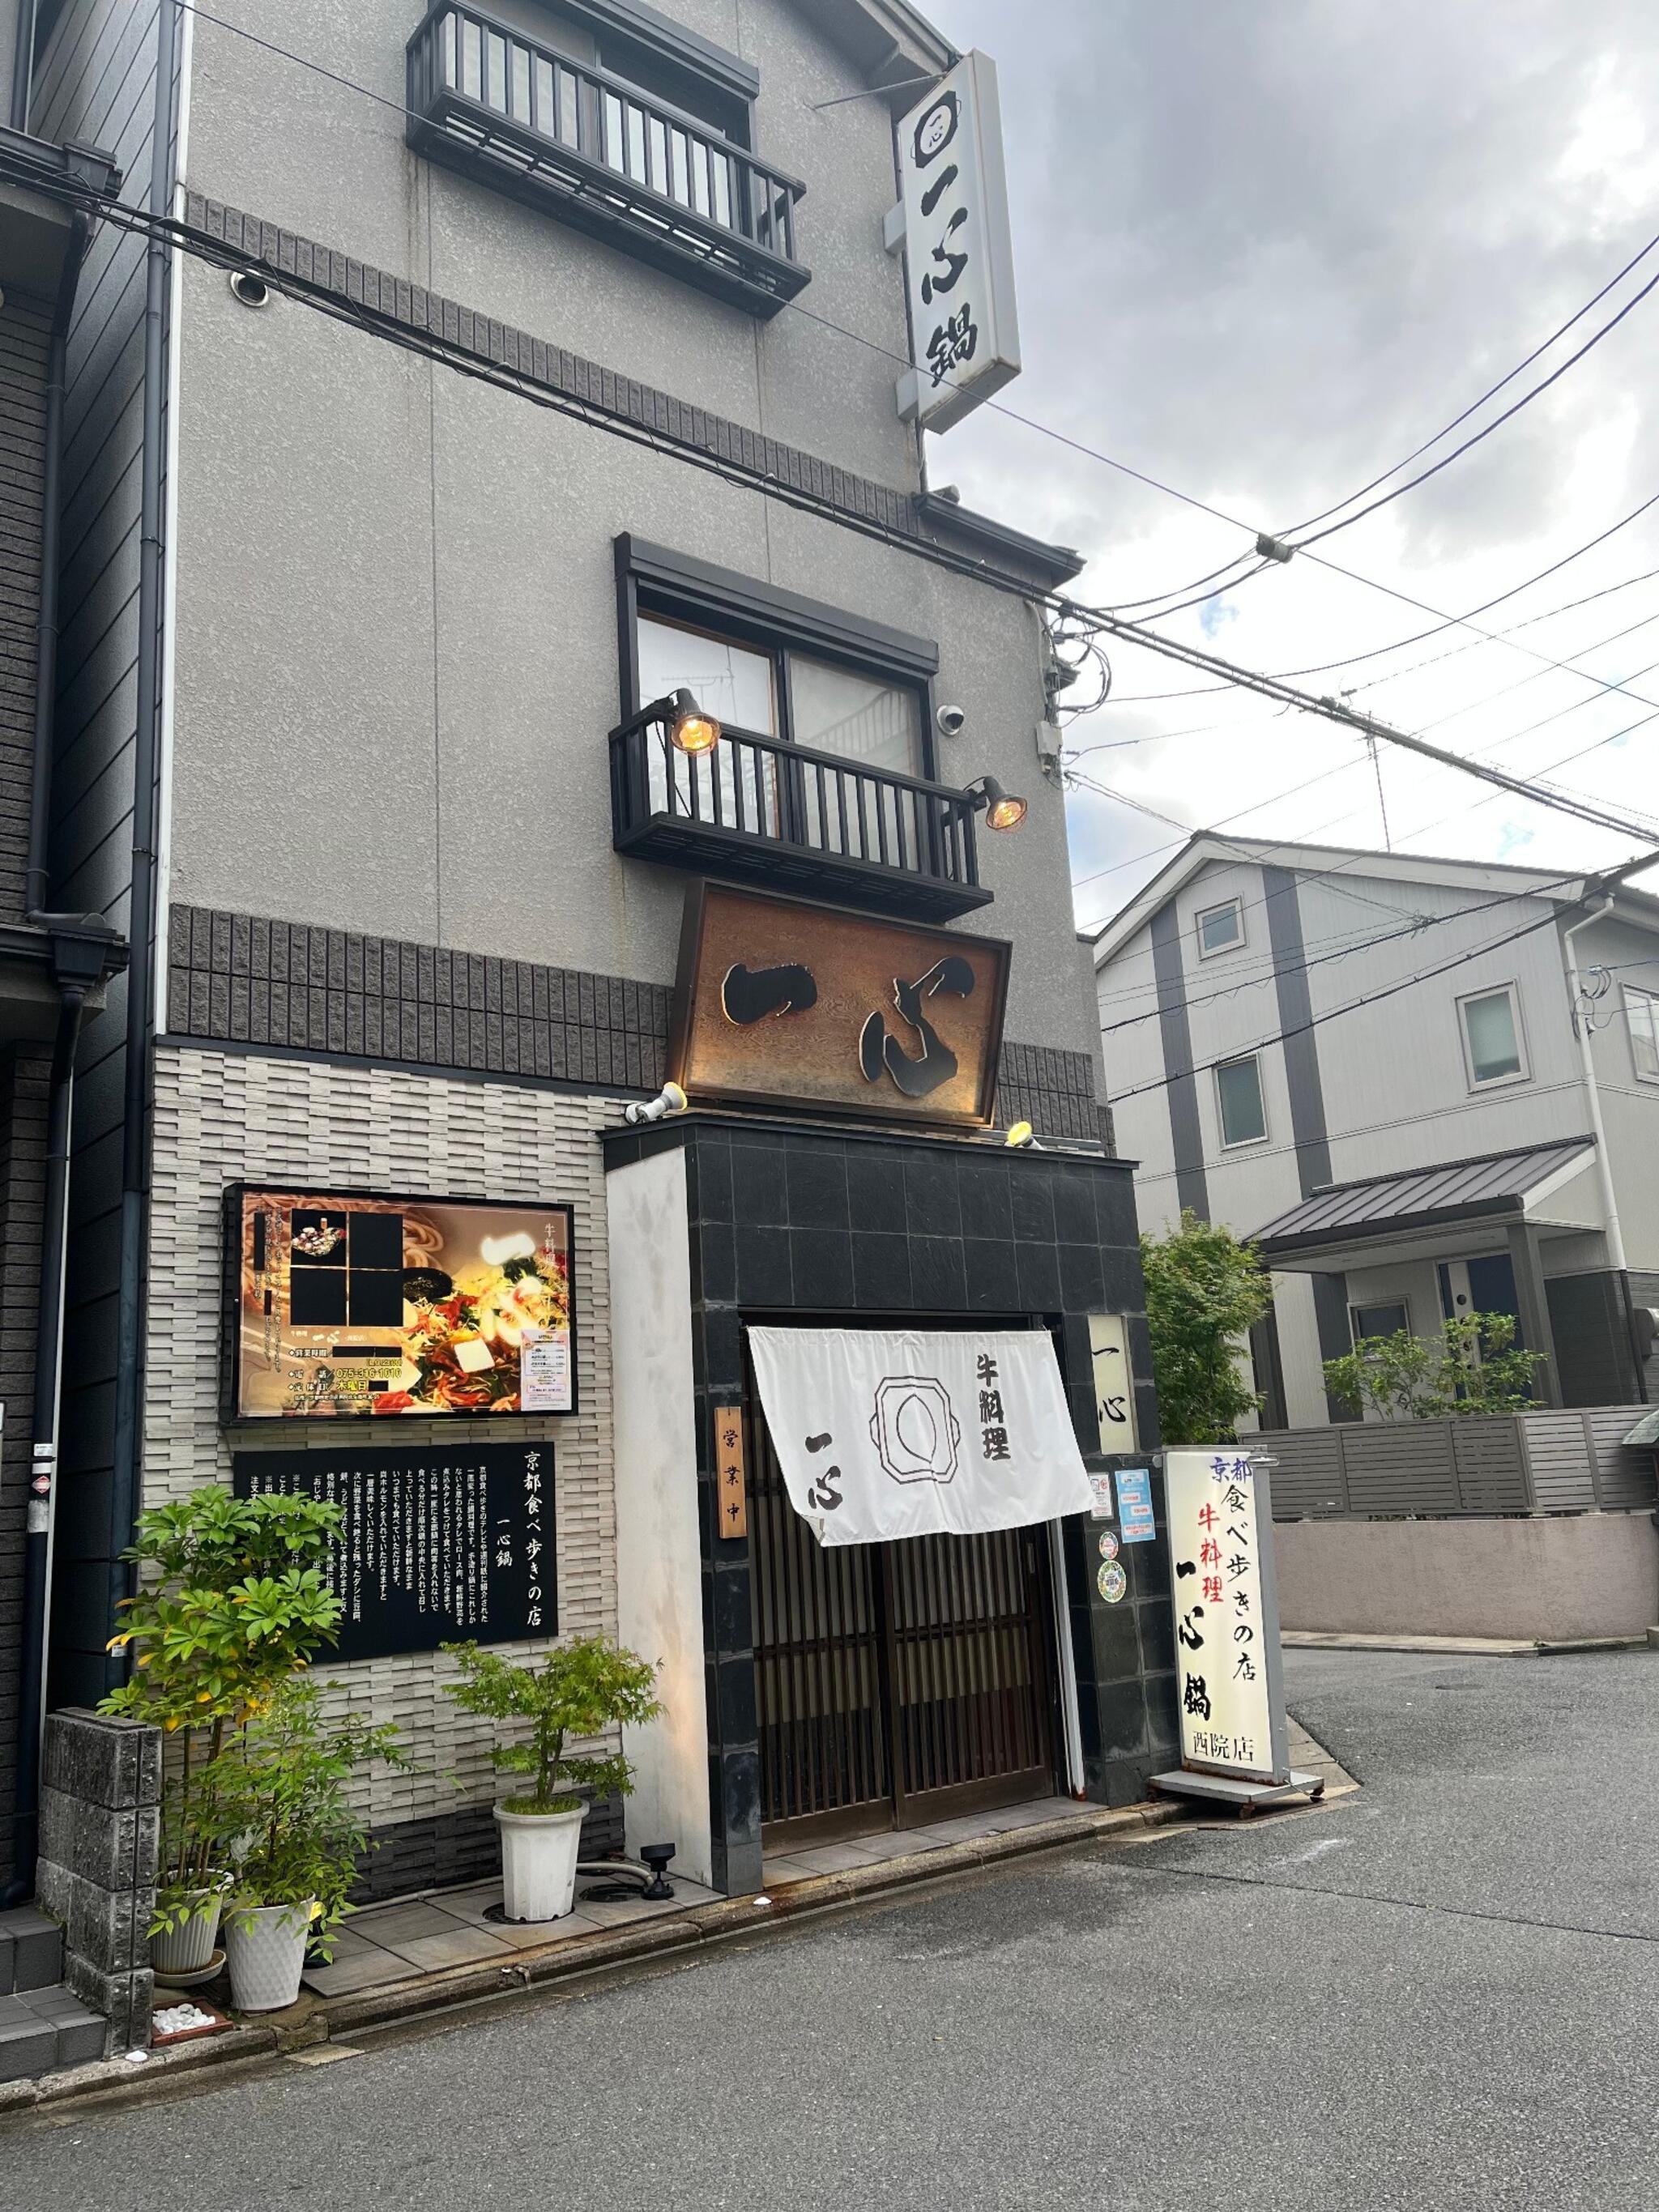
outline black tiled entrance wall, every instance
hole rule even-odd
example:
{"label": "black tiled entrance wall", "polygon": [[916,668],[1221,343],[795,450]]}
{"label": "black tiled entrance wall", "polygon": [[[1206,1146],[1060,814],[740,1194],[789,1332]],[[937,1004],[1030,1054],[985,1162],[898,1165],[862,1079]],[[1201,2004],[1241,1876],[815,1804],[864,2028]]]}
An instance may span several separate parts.
{"label": "black tiled entrance wall", "polygon": [[[715,1881],[732,1894],[761,1886],[760,1784],[748,1542],[720,1537],[714,1511],[713,1408],[744,1401],[743,1322],[800,1312],[872,1324],[880,1317],[977,1315],[1015,1325],[1038,1316],[1054,1329],[1079,1443],[1092,1466],[1108,1465],[1098,1452],[1087,1316],[1105,1310],[1129,1315],[1139,1438],[1150,1447],[1157,1434],[1130,1168],[1104,1158],[1009,1151],[990,1144],[819,1131],[727,1116],[697,1115],[606,1138],[607,1169],[675,1146],[686,1152]],[[1089,1796],[1106,1804],[1142,1798],[1147,1777],[1177,1759],[1175,1678],[1161,1480],[1154,1476],[1159,1539],[1122,1549],[1129,1594],[1110,1607],[1097,1593],[1099,1524],[1081,1517],[1066,1525],[1066,1591]]]}

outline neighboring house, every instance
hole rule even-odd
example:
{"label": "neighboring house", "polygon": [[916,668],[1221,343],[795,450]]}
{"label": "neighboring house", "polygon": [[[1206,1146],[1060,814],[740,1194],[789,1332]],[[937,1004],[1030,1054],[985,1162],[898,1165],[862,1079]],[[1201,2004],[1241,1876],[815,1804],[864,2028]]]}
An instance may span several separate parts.
{"label": "neighboring house", "polygon": [[[465,1528],[476,1577],[531,1562],[514,1616],[532,1649],[547,1630],[623,1632],[666,1662],[659,1773],[641,1813],[718,1887],[758,1887],[763,1826],[906,1825],[967,1795],[1136,1798],[1174,1740],[1174,1678],[1152,1545],[1131,1562],[1131,1600],[1090,1640],[1100,1562],[1087,1528],[1006,1540],[918,1674],[902,1667],[921,1583],[878,1594],[884,1547],[823,1554],[786,1512],[763,1431],[750,1426],[751,1536],[723,1535],[726,1408],[757,1421],[743,1327],[750,1315],[1049,1331],[1079,1434],[1098,1447],[1091,1316],[1120,1316],[1152,1418],[1130,1176],[1111,1156],[1086,952],[1076,941],[1041,601],[1080,562],[927,490],[921,437],[895,395],[909,350],[904,264],[887,249],[898,118],[962,58],[902,0],[493,0],[483,9],[403,0],[223,0],[204,13],[144,0],[44,0],[34,99],[42,128],[115,146],[132,206],[174,213],[186,250],[120,234],[72,340],[54,872],[59,898],[131,919],[134,990],[88,1060],[76,1114],[77,1235],[55,1611],[57,1698],[90,1702],[122,1664],[105,1650],[135,1511],[209,1480],[374,1481],[353,1543],[387,1545],[388,1496],[420,1503],[352,1601]],[[997,1123],[1033,1122],[1044,1149],[1011,1152],[986,1128],[907,1129],[893,1054],[945,1081],[908,969],[839,1004],[825,969],[818,1024],[743,1030],[777,1054],[771,1111],[707,1110],[624,1132],[666,1075],[684,925],[704,878],[828,906],[853,952],[877,919],[947,927],[963,954],[1012,946],[1006,1030],[983,1042]],[[486,1737],[443,1697],[445,1616],[425,1564],[395,1623],[330,1663],[352,1701],[404,1723],[421,1771],[374,1784],[375,1883],[410,1889],[481,1873],[495,1856]],[[493,1268],[556,1267],[573,1207],[574,1346],[552,1339],[531,1399],[504,1420],[425,1416],[434,1370],[386,1355],[376,1332],[453,1301],[431,1204],[447,1198],[526,1216],[480,1246]],[[528,1441],[537,1551],[485,1545],[451,1494]],[[489,1346],[451,1313],[445,1403],[490,1405]],[[971,963],[933,950],[922,1011],[949,1042]],[[659,702],[684,688],[725,732],[712,755]],[[250,1383],[293,1367],[283,1303],[314,1365],[255,1408]],[[845,1085],[851,1115],[789,1103]]]}
{"label": "neighboring house", "polygon": [[[1185,1208],[1257,1240],[1274,1273],[1274,1311],[1251,1344],[1265,1426],[1301,1425],[1346,1416],[1327,1401],[1320,1365],[1364,1334],[1437,1331],[1444,1316],[1477,1310],[1515,1315],[1524,1345],[1547,1356],[1536,1391],[1546,1405],[1621,1405],[1659,1395],[1652,1345],[1659,1285],[1659,900],[1626,885],[1604,901],[1583,874],[1199,835],[1109,923],[1095,945],[1098,1003],[1120,1151],[1136,1161],[1140,1219],[1152,1232],[1172,1227]],[[1576,1030],[1569,963],[1577,957],[1595,1074],[1588,1080]]]}
{"label": "neighboring house", "polygon": [[4,1443],[0,1455],[0,1905],[17,1866],[30,1860],[36,1778],[31,1762],[40,1705],[47,1548],[46,1515],[55,1440],[56,1358],[66,1188],[61,1152],[78,1033],[86,1024],[90,1041],[112,1024],[102,1013],[106,979],[125,964],[118,932],[98,915],[52,910],[46,873],[58,510],[64,461],[61,406],[64,343],[72,319],[82,312],[106,247],[90,213],[119,181],[110,159],[85,147],[33,137],[13,66],[21,22],[27,37],[28,9],[0,0],[0,1397]]}

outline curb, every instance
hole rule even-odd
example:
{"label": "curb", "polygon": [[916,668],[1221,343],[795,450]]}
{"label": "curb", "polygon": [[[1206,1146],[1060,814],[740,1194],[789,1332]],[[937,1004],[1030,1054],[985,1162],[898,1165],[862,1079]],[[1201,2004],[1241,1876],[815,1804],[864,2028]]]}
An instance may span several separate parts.
{"label": "curb", "polygon": [[1332,1650],[1410,1654],[1445,1657],[1548,1656],[1645,1648],[1659,1644],[1659,1631],[1624,1636],[1542,1638],[1508,1638],[1346,1632],[1283,1631],[1280,1638],[1285,1650]]}
{"label": "curb", "polygon": [[447,1969],[383,1988],[319,2002],[303,2022],[293,2027],[239,2025],[220,2034],[154,2053],[140,2066],[119,2057],[0,2087],[0,2119],[74,2101],[132,2103],[183,2075],[230,2064],[252,2065],[358,2033],[573,1981],[613,1968],[778,1928],[815,1915],[1012,1861],[1118,1835],[1139,1836],[1190,1819],[1190,1808],[1170,1799],[1068,1816],[788,1884],[763,1903],[752,1897],[724,1899],[592,1938],[562,1940],[518,1953],[510,1961],[490,1961]]}

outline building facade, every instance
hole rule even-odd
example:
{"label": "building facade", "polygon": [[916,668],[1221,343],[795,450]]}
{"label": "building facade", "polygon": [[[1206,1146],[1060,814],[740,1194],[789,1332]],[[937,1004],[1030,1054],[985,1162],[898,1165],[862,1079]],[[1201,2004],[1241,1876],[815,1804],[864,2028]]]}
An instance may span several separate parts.
{"label": "building facade", "polygon": [[[1108,1604],[1086,1519],[930,1553],[928,1589],[873,1546],[846,1581],[787,1517],[746,1351],[752,1325],[1040,1331],[1053,1344],[1078,1444],[1103,1465],[1095,1355],[1104,1316],[1138,1378],[1113,1395],[1118,1428],[1156,1443],[1130,1177],[1111,1154],[1092,991],[1071,914],[1062,791],[1039,772],[1050,700],[1042,599],[1078,562],[928,490],[921,434],[895,392],[912,355],[903,261],[889,251],[896,118],[962,59],[902,0],[494,0],[490,9],[303,0],[282,15],[228,0],[218,22],[149,0],[70,0],[43,11],[34,100],[52,131],[113,145],[140,221],[112,239],[100,302],[72,333],[54,876],[60,896],[131,918],[134,989],[81,1084],[65,1460],[58,1505],[55,1695],[95,1697],[133,1510],[205,1481],[333,1483],[379,1592],[333,1668],[342,1699],[404,1724],[421,1770],[374,1786],[373,1886],[383,1892],[472,1877],[494,1861],[488,1737],[446,1699],[440,1637],[477,1626],[487,1581],[494,1636],[618,1631],[662,1666],[665,1704],[636,1818],[679,1838],[684,1868],[733,1893],[757,1887],[767,1832],[902,1824],[951,1805],[1069,1789],[1123,1802],[1171,1753],[1176,1714],[1161,1545],[1139,1548]],[[754,1081],[686,1079],[692,1111],[636,1128],[623,1118],[685,1067],[700,998],[687,948],[716,911],[811,942],[814,997],[738,1002],[726,975],[722,1039],[772,1054]],[[854,969],[889,963],[839,1073],[809,1066]],[[719,1431],[745,1432],[748,1533],[725,1533]],[[423,1577],[439,1552],[467,1585],[446,1616]],[[965,1088],[942,1120],[925,1109],[947,1057]],[[981,979],[972,1068],[954,1003]],[[385,1330],[419,1322],[422,1350],[385,1362]],[[290,1324],[310,1365],[278,1389]],[[721,726],[712,752],[691,750],[687,717]],[[1021,1121],[1040,1148],[1009,1151],[997,1132]]]}
{"label": "building facade", "polygon": [[1095,946],[1097,996],[1121,1145],[1136,1160],[1140,1218],[1151,1232],[1168,1231],[1187,1209],[1257,1240],[1274,1274],[1274,1310],[1250,1348],[1267,1426],[1304,1426],[1354,1416],[1327,1398],[1321,1366],[1364,1335],[1437,1334],[1443,1318],[1475,1310],[1513,1315],[1522,1343],[1546,1358],[1535,1387],[1544,1404],[1572,1407],[1639,1403],[1659,1386],[1652,1310],[1659,1305],[1659,1211],[1650,1165],[1659,1130],[1659,901],[1632,887],[1531,869],[1198,836],[1108,926]]}
{"label": "building facade", "polygon": [[40,1484],[49,1483],[55,1445],[55,1372],[67,1175],[64,1146],[78,1039],[89,1048],[106,1023],[106,983],[125,961],[118,918],[58,909],[48,894],[46,827],[52,780],[52,704],[57,629],[58,503],[64,468],[63,368],[68,332],[86,297],[86,268],[100,249],[96,213],[120,181],[112,161],[91,148],[32,135],[24,70],[14,62],[29,12],[10,0],[0,13],[0,506],[5,529],[0,567],[0,1903],[5,1904],[33,1850],[49,1554]]}

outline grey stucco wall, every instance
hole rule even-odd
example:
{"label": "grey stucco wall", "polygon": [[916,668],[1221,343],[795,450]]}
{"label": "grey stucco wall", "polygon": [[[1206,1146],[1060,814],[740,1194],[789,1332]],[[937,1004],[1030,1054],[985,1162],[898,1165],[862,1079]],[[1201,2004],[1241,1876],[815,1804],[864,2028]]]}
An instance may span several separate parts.
{"label": "grey stucco wall", "polygon": [[[276,43],[351,82],[337,85],[200,18],[195,26],[188,175],[191,185],[433,289],[478,302],[492,313],[648,381],[890,483],[915,483],[915,438],[896,419],[892,384],[908,348],[897,264],[884,253],[881,222],[896,198],[889,116],[883,100],[863,99],[815,113],[814,104],[866,89],[863,78],[792,0],[660,0],[660,12],[743,57],[761,72],[754,150],[807,185],[798,214],[797,247],[813,275],[801,303],[819,322],[788,308],[768,325],[495,191],[416,160],[404,142],[404,47],[423,10],[410,0],[288,0]],[[262,0],[228,0],[212,12],[269,40],[274,33]]]}
{"label": "grey stucco wall", "polygon": [[968,732],[941,745],[940,773],[955,783],[988,769],[1031,799],[1031,817],[1018,836],[981,838],[981,871],[996,902],[965,923],[1015,940],[1008,1032],[1024,1041],[1095,1052],[1073,926],[1062,795],[1036,775],[1034,729],[1042,712],[1037,615],[1018,599],[507,394],[483,387],[283,301],[255,316],[234,302],[222,276],[190,264],[183,308],[176,718],[169,829],[172,896],[202,906],[246,907],[251,883],[276,884],[289,917],[664,982],[672,975],[684,878],[614,856],[605,734],[620,715],[612,541],[623,530],[934,639],[942,652],[938,695],[970,708]]}

